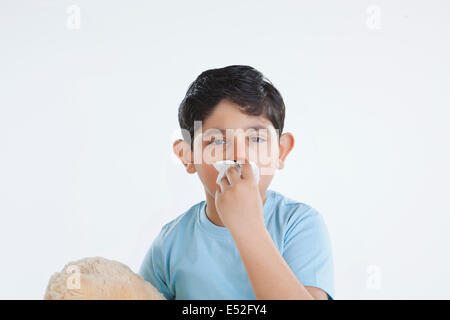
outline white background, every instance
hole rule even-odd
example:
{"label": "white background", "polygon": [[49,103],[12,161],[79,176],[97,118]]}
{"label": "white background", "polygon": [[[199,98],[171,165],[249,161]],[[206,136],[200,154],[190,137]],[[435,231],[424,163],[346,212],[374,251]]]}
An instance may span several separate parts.
{"label": "white background", "polygon": [[[145,253],[162,226],[205,198],[199,177],[187,174],[173,158],[171,148],[178,129],[177,110],[189,84],[203,70],[234,64],[249,64],[264,73],[282,93],[287,107],[285,130],[293,133],[297,141],[284,169],[277,172],[270,188],[316,208],[325,218],[333,245],[336,299],[448,299],[450,260],[449,146],[450,86],[450,6],[448,1],[181,1],[0,1],[0,299],[42,299],[50,275],[68,262],[90,256],[101,256],[123,262],[137,272]],[[80,22],[78,30],[71,4],[80,9]]]}

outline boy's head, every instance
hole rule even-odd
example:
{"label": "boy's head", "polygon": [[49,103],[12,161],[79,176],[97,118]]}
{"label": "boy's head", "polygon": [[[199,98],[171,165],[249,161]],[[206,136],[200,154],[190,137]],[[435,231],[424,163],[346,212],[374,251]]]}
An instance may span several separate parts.
{"label": "boy's head", "polygon": [[260,180],[259,187],[261,191],[265,191],[273,177],[275,170],[283,168],[285,158],[292,149],[294,144],[294,137],[289,133],[282,134],[285,116],[285,106],[280,93],[259,71],[249,66],[239,65],[234,65],[223,68],[213,69],[202,72],[190,86],[179,108],[178,116],[183,138],[175,141],[173,146],[175,154],[179,157],[189,173],[197,172],[207,192],[213,196],[220,187],[215,182],[218,173],[211,163],[221,160],[254,161],[260,169]]}

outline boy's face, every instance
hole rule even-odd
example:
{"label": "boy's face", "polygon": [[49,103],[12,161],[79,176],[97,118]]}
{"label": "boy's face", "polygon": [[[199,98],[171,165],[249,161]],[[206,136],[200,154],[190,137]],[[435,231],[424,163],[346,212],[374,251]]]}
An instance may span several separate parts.
{"label": "boy's face", "polygon": [[178,140],[174,142],[174,152],[182,161],[189,173],[197,172],[207,192],[214,198],[216,190],[220,190],[220,186],[216,182],[218,174],[212,163],[221,160],[252,161],[256,163],[259,169],[260,176],[259,189],[262,193],[268,188],[276,169],[282,169],[285,158],[292,148],[294,143],[292,134],[288,133],[283,134],[278,143],[277,132],[270,121],[263,116],[255,116],[244,114],[239,106],[227,100],[222,100],[213,110],[213,111],[202,123],[198,122],[194,133],[193,152],[186,141]]}

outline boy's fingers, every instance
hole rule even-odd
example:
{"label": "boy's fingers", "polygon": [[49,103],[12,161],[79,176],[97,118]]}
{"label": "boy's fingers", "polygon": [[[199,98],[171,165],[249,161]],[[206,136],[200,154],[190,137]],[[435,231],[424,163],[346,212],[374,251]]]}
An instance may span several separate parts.
{"label": "boy's fingers", "polygon": [[232,185],[238,181],[239,179],[240,181],[240,176],[239,176],[237,168],[233,166],[228,168],[225,173],[225,176],[227,176],[230,183],[230,185]]}
{"label": "boy's fingers", "polygon": [[255,179],[252,167],[249,162],[246,161],[246,162],[240,164],[241,168],[241,174],[244,180],[253,180]]}
{"label": "boy's fingers", "polygon": [[219,182],[219,185],[221,189],[221,193],[222,192],[229,186],[230,186],[230,184],[226,175],[224,175]]}
{"label": "boy's fingers", "polygon": [[218,185],[219,185],[220,192],[221,192],[225,191],[223,190],[224,188],[221,181],[220,180]]}

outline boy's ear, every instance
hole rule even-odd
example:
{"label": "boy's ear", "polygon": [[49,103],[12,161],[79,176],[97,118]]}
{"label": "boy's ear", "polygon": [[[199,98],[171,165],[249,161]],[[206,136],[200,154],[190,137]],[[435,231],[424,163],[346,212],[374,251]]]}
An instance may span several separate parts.
{"label": "boy's ear", "polygon": [[185,141],[181,139],[177,139],[173,144],[173,151],[176,156],[180,159],[182,163],[185,167],[187,172],[191,174],[195,173],[196,169],[193,163],[193,157],[191,149],[189,144]]}
{"label": "boy's ear", "polygon": [[294,147],[295,141],[294,137],[292,133],[287,132],[287,133],[282,134],[280,138],[279,151],[279,155],[278,164],[277,168],[281,170],[282,169],[284,168],[284,163],[287,156],[291,151]]}

